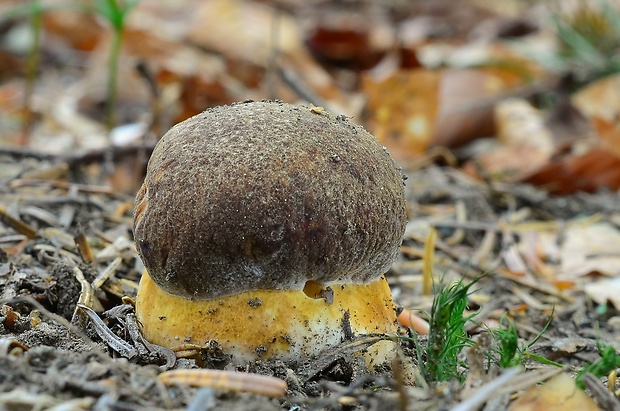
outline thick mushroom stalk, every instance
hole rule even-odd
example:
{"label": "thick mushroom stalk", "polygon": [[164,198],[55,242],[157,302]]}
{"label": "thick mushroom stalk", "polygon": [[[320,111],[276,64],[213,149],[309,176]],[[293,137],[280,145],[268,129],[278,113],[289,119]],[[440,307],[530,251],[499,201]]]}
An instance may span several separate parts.
{"label": "thick mushroom stalk", "polygon": [[251,102],[212,108],[173,127],[158,143],[149,162],[145,181],[135,201],[134,228],[136,246],[148,272],[143,275],[135,307],[146,339],[169,348],[188,342],[199,344],[217,340],[236,363],[261,358],[293,359],[316,354],[354,335],[392,332],[397,326],[388,284],[382,277],[396,257],[406,223],[403,177],[385,149],[371,134],[342,117],[307,107],[274,102]]}

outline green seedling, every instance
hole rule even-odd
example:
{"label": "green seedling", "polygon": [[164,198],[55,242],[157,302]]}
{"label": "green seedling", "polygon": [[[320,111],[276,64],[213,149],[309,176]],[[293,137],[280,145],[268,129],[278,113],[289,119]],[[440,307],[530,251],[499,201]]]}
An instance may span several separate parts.
{"label": "green seedling", "polygon": [[571,72],[579,84],[586,84],[598,78],[620,72],[620,14],[620,10],[610,4],[609,0],[598,0],[594,6],[582,5],[582,10],[570,17],[558,15],[554,16],[551,21],[560,44],[560,49],[557,55],[547,55],[545,62],[554,61],[551,65],[563,72]]}
{"label": "green seedling", "polygon": [[[455,283],[450,286],[445,286],[441,281],[436,292],[429,317],[429,332],[427,344],[424,348],[418,338],[414,333],[411,339],[415,346],[420,373],[418,377],[422,386],[426,386],[453,379],[464,381],[469,366],[458,356],[463,349],[474,345],[464,327],[476,314],[464,315],[472,285],[482,277],[478,277],[466,285],[461,281]],[[553,317],[552,313],[542,330],[528,345],[521,344],[515,323],[508,316],[501,316],[500,321],[500,327],[496,330],[489,330],[495,342],[496,348],[487,354],[490,362],[502,368],[509,368],[523,364],[527,359],[543,364],[562,367],[562,365],[530,352],[531,347],[539,340],[552,323]]]}
{"label": "green seedling", "polygon": [[531,347],[541,338],[551,324],[553,317],[552,313],[542,330],[529,344],[520,346],[518,332],[515,324],[506,314],[501,317],[499,322],[500,326],[498,329],[489,331],[495,341],[497,348],[493,349],[489,354],[489,360],[502,368],[509,368],[520,365],[523,365],[526,360],[532,360],[542,364],[551,365],[562,367],[562,365],[538,355],[530,352]]}
{"label": "green seedling", "polygon": [[31,39],[26,62],[25,75],[25,87],[22,105],[23,120],[22,125],[22,131],[19,143],[21,145],[27,145],[32,131],[33,123],[33,118],[31,104],[35,81],[39,66],[39,60],[42,26],[42,13],[54,7],[42,5],[40,0],[31,0],[29,5],[19,5],[13,8],[6,10],[0,17],[0,22],[5,19],[18,18],[28,16],[30,19],[29,29]]}
{"label": "green seedling", "polygon": [[92,3],[70,2],[51,5],[44,5],[38,0],[32,0],[29,7],[19,6],[9,10],[0,16],[0,20],[30,15],[30,28],[33,40],[30,48],[26,71],[26,87],[24,101],[24,105],[26,116],[23,129],[23,141],[26,142],[31,129],[30,102],[31,97],[39,62],[38,58],[39,54],[41,31],[41,22],[42,14],[49,10],[70,9],[79,10],[101,16],[111,25],[113,31],[112,42],[109,53],[108,64],[106,119],[106,126],[109,132],[116,124],[117,87],[118,69],[119,60],[127,17],[132,9],[136,6],[139,0],[92,0]]}
{"label": "green seedling", "polygon": [[39,65],[39,56],[42,22],[42,15],[43,9],[39,0],[32,0],[30,7],[30,31],[32,40],[30,46],[26,67],[26,84],[22,108],[24,116],[21,139],[20,144],[24,146],[28,144],[32,128],[33,118],[31,108],[31,102],[34,89],[34,84]]}
{"label": "green seedling", "polygon": [[477,279],[466,285],[461,280],[447,287],[441,281],[436,293],[429,318],[429,326],[428,345],[425,351],[415,335],[413,339],[415,344],[421,375],[427,385],[453,379],[463,381],[465,376],[466,364],[458,358],[460,352],[466,347],[471,346],[474,342],[469,338],[464,326],[475,314],[464,316],[464,312],[467,306],[467,300],[471,287]]}
{"label": "green seedling", "polygon": [[607,375],[612,371],[620,367],[620,354],[617,353],[614,347],[598,343],[597,344],[597,349],[601,358],[594,362],[583,367],[577,376],[576,381],[577,386],[582,389],[585,389],[583,379],[586,374],[593,374],[595,377],[600,378]]}
{"label": "green seedling", "polygon": [[117,90],[118,66],[127,17],[132,9],[136,6],[139,0],[93,0],[94,6],[90,11],[105,18],[109,23],[113,30],[112,42],[108,59],[107,101],[106,124],[108,131],[112,130],[116,124],[116,118]]}
{"label": "green seedling", "polygon": [[499,320],[500,327],[495,330],[489,330],[498,347],[498,348],[489,354],[499,357],[498,363],[501,368],[509,368],[521,364],[522,362],[523,353],[519,348],[519,336],[514,322],[504,315]]}

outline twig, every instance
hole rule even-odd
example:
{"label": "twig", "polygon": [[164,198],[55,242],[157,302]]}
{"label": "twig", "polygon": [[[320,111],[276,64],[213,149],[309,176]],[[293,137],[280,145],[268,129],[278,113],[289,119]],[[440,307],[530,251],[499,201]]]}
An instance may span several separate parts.
{"label": "twig", "polygon": [[500,388],[508,384],[512,379],[524,370],[520,367],[515,367],[508,370],[503,374],[494,380],[477,390],[475,394],[452,409],[451,411],[465,411],[476,410],[492,396],[496,395],[496,391]]}
{"label": "twig", "polygon": [[118,268],[122,262],[122,257],[117,257],[94,279],[92,283],[92,287],[96,290],[100,289],[103,285]]}
{"label": "twig", "polygon": [[136,348],[135,348],[114,334],[94,311],[90,307],[78,302],[77,307],[84,311],[89,317],[92,322],[96,332],[111,348],[125,358],[131,359],[138,355]]}
{"label": "twig", "polygon": [[250,373],[218,370],[202,369],[181,369],[175,370],[167,371],[159,375],[158,379],[167,385],[185,385],[201,387],[208,387],[236,391],[249,392],[270,397],[280,397],[285,395],[287,389],[287,385],[285,381],[278,378]]}
{"label": "twig", "polygon": [[[287,69],[283,67],[278,67],[278,72],[285,84],[286,84],[303,99],[315,105],[324,107],[330,111],[328,108],[329,104],[326,103],[323,98],[320,97],[308,88],[301,78],[294,72],[290,69]],[[282,64],[282,60],[280,58],[280,64]]]}
{"label": "twig", "polygon": [[[458,199],[455,206],[455,211],[456,221],[461,223],[467,221],[467,210],[463,201]],[[465,235],[465,230],[461,228],[457,228],[451,236],[445,239],[445,244],[452,246],[458,244],[462,242]]]}
{"label": "twig", "polygon": [[72,168],[82,165],[104,161],[108,152],[112,152],[115,162],[123,158],[135,155],[143,150],[150,155],[156,143],[154,142],[146,142],[148,143],[138,145],[116,146],[95,149],[73,153],[68,153],[57,155],[41,152],[27,148],[7,147],[0,147],[0,155],[8,155],[17,158],[34,158],[42,161],[65,162]]}
{"label": "twig", "polygon": [[37,239],[37,230],[33,227],[27,224],[19,219],[14,217],[9,214],[4,207],[0,205],[0,220],[6,225],[12,228],[19,233],[24,235],[30,239]]}
{"label": "twig", "polygon": [[539,282],[535,282],[531,280],[512,275],[506,273],[498,272],[497,275],[514,282],[527,287],[562,299],[570,303],[575,303],[575,298],[568,295],[550,285],[543,283]]}
{"label": "twig", "polygon": [[434,227],[430,227],[430,229],[424,243],[424,255],[423,274],[423,278],[422,295],[432,295],[433,281],[432,274],[433,270],[435,250],[435,245],[437,236],[437,232]]}
{"label": "twig", "polygon": [[583,382],[586,387],[601,406],[605,411],[620,411],[620,400],[608,391],[594,375],[590,374],[583,375]]}
{"label": "twig", "polygon": [[147,341],[140,332],[135,314],[131,312],[125,315],[126,327],[133,342],[136,347],[142,346],[149,352],[154,352],[158,354],[166,360],[166,363],[159,368],[164,371],[170,369],[175,365],[177,357],[175,352],[169,348],[153,344]]}
{"label": "twig", "polygon": [[78,226],[78,234],[74,238],[75,243],[80,254],[85,263],[90,263],[94,262],[94,257],[90,246],[85,235],[83,228],[80,223]]}
{"label": "twig", "polygon": [[37,186],[42,185],[51,188],[59,188],[68,190],[75,189],[78,191],[85,193],[90,193],[112,195],[117,193],[112,187],[90,185],[71,183],[63,181],[42,179],[18,179],[11,181],[10,188],[16,188],[26,186]]}

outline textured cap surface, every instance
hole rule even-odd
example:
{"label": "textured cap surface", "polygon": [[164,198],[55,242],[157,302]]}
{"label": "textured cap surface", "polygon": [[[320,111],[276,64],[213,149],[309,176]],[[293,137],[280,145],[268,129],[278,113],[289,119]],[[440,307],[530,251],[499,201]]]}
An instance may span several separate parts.
{"label": "textured cap surface", "polygon": [[207,299],[258,289],[302,289],[309,279],[323,284],[356,282],[367,283],[377,279],[388,270],[398,251],[406,223],[404,189],[401,173],[385,149],[370,133],[340,116],[302,106],[295,106],[279,102],[250,102],[212,108],[173,127],[158,143],[149,162],[145,181],[136,199],[134,218],[134,232],[137,249],[154,282],[166,292],[194,299]]}

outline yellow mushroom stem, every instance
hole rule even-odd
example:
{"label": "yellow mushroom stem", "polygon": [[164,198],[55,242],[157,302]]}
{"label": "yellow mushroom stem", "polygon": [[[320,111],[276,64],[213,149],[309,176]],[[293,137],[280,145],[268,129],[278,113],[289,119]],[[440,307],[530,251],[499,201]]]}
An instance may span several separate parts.
{"label": "yellow mushroom stem", "polygon": [[136,310],[145,338],[152,343],[171,348],[187,342],[200,345],[212,340],[217,341],[226,353],[232,356],[233,363],[238,364],[251,360],[273,358],[287,360],[316,355],[327,348],[336,346],[350,336],[396,332],[397,324],[391,293],[387,282],[383,277],[369,284],[333,284],[328,287],[309,281],[303,290],[264,290],[250,291],[210,300],[190,300],[168,294],[162,291],[145,272],[141,280],[136,301]]}

